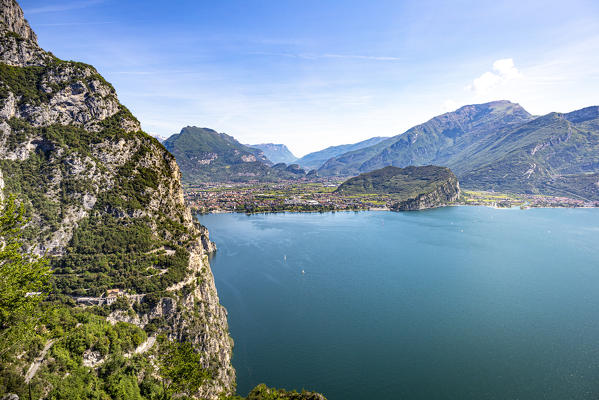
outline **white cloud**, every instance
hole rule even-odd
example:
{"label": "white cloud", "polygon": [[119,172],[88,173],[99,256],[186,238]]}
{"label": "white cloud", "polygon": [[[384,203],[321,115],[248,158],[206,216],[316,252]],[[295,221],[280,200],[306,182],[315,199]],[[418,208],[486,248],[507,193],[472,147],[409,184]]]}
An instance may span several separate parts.
{"label": "white cloud", "polygon": [[516,67],[512,58],[507,58],[505,59],[501,59],[494,62],[492,67],[493,71],[487,71],[473,81],[468,87],[468,89],[479,95],[487,94],[493,90],[514,80],[522,78],[522,75]]}
{"label": "white cloud", "polygon": [[494,62],[493,66],[493,70],[497,72],[503,79],[515,79],[521,77],[521,74],[515,66],[513,59],[510,58],[506,59],[501,59]]}

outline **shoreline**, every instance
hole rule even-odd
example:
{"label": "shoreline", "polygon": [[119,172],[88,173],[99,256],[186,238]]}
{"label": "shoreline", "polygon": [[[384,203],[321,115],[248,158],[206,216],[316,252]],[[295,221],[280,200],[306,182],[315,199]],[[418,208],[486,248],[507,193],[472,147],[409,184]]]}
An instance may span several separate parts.
{"label": "shoreline", "polygon": [[[249,215],[254,214],[296,212],[306,212],[315,213],[350,211],[393,211],[392,203],[395,199],[392,194],[369,194],[345,196],[337,195],[321,184],[296,183],[271,186],[264,185],[217,188],[213,190],[192,189],[185,192],[185,199],[196,214],[241,213]],[[461,191],[459,198],[448,204],[441,204],[430,208],[438,208],[444,206],[478,206],[498,209],[527,208],[599,208],[599,200],[580,199],[568,197],[537,194],[518,194],[469,189]]]}
{"label": "shoreline", "polygon": [[355,212],[378,212],[385,211],[397,213],[410,213],[437,209],[449,207],[483,207],[498,210],[519,210],[524,211],[532,209],[599,209],[599,207],[586,206],[576,207],[545,206],[533,207],[527,207],[523,208],[519,206],[509,207],[502,207],[474,204],[449,204],[446,205],[418,210],[406,211],[394,211],[388,208],[378,208],[364,209],[348,210],[344,209],[336,210],[324,210],[320,211],[316,210],[291,210],[265,211],[249,212],[229,210],[218,210],[207,212],[199,212],[195,210],[193,212],[194,215],[227,214],[233,213],[238,214],[254,215],[255,214],[270,214],[293,213],[297,214],[308,213],[322,213]]}

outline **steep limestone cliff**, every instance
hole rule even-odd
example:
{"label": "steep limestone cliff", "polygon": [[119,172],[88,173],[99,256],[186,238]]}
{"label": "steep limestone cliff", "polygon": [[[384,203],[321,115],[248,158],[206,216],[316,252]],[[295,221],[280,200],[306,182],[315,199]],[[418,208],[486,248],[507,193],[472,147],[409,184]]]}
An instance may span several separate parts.
{"label": "steep limestone cliff", "polygon": [[453,176],[429,192],[423,193],[409,199],[397,202],[391,206],[391,210],[396,211],[413,211],[439,207],[453,203],[458,199],[460,192],[459,183],[456,177]]}
{"label": "steep limestone cliff", "polygon": [[0,21],[5,25],[8,30],[13,32],[22,38],[37,43],[37,37],[25,19],[23,11],[17,3],[13,0],[0,0],[0,8],[2,12],[0,15]]}
{"label": "steep limestone cliff", "polygon": [[454,173],[449,168],[430,165],[428,166],[412,166],[401,168],[390,166],[363,174],[348,180],[339,186],[335,193],[347,195],[358,194],[383,194],[390,196],[390,209],[397,211],[407,211],[438,207],[452,203],[459,197],[460,189],[458,181]]}
{"label": "steep limestone cliff", "polygon": [[[32,250],[50,255],[55,275],[53,298],[75,303],[79,297],[102,298],[108,289],[118,289],[128,297],[133,306],[125,313],[113,309],[107,320],[114,322],[127,321],[146,329],[152,337],[164,335],[172,340],[191,343],[202,359],[197,367],[207,371],[209,376],[196,393],[197,397],[213,399],[233,392],[235,376],[231,363],[232,341],[229,336],[225,309],[220,305],[207,255],[214,250],[206,229],[197,223],[184,203],[179,169],[174,159],[158,141],[140,130],[140,124],[119,101],[114,88],[89,65],[59,60],[39,47],[19,5],[13,0],[0,0],[0,168],[4,193],[14,193],[25,205],[31,220],[26,233]],[[161,356],[155,351],[148,351],[151,366]],[[51,383],[42,382],[43,392],[47,395],[52,390]],[[101,367],[101,361],[89,364],[92,371]],[[68,377],[68,370],[55,372]]]}
{"label": "steep limestone cliff", "polygon": [[37,45],[37,37],[25,19],[23,12],[15,0],[0,0],[0,7],[2,11],[0,15],[0,56],[3,63],[14,66],[37,66],[46,64],[54,58],[51,54],[44,51]]}

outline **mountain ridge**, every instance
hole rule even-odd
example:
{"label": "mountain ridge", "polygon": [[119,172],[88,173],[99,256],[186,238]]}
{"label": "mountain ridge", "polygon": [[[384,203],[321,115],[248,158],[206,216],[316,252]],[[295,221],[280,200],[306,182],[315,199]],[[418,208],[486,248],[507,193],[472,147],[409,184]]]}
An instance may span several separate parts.
{"label": "mountain ridge", "polygon": [[[425,123],[417,125],[402,133],[392,137],[378,144],[351,152],[345,153],[326,162],[319,170],[322,175],[351,174],[381,168],[388,164],[399,166],[415,165],[433,163],[440,147],[445,148],[452,148],[461,137],[471,134],[478,135],[484,134],[488,128],[497,125],[496,121],[499,115],[506,110],[508,114],[513,116],[508,123],[522,122],[531,118],[530,114],[517,104],[506,101],[495,101],[478,105],[466,105],[453,112],[448,112],[432,118]],[[419,147],[413,149],[415,142]],[[483,132],[479,131],[482,124]],[[394,159],[399,156],[399,160]]]}
{"label": "mountain ridge", "polygon": [[296,160],[297,163],[303,167],[311,170],[320,168],[322,164],[331,158],[344,153],[373,145],[387,139],[386,137],[373,137],[356,143],[331,146],[315,152],[310,153]]}
{"label": "mountain ridge", "polygon": [[304,177],[305,171],[292,165],[281,168],[281,163],[273,164],[264,154],[262,150],[244,145],[231,136],[211,129],[188,126],[182,129],[180,133],[171,136],[162,143],[166,149],[174,155],[182,171],[182,178],[185,184],[193,184],[211,182],[244,182],[253,180],[264,181],[275,181],[283,179],[298,179]]}
{"label": "mountain ridge", "polygon": [[322,176],[353,175],[391,165],[400,167],[431,164],[446,166],[452,169],[466,188],[555,195],[574,195],[586,199],[599,199],[599,193],[589,181],[599,170],[597,155],[599,151],[599,107],[593,106],[566,113],[552,113],[542,116],[532,116],[518,104],[503,100],[476,105],[465,106],[453,112],[443,114],[376,145],[343,154],[327,161],[317,172]]}

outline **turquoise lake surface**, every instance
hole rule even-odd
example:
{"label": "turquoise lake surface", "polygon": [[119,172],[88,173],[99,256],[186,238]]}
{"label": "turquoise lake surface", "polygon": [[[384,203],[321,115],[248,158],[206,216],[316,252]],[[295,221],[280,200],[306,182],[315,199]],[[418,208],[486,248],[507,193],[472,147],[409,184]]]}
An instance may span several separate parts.
{"label": "turquoise lake surface", "polygon": [[244,395],[258,383],[290,389],[320,391],[330,400],[365,399],[599,399],[599,209],[517,209],[501,210],[482,207],[450,207],[425,211],[401,213],[386,212],[290,213],[250,215],[238,214],[215,214],[198,216],[219,248],[211,263],[221,302],[228,310],[230,330],[235,343],[233,363],[238,375],[238,393]]}

